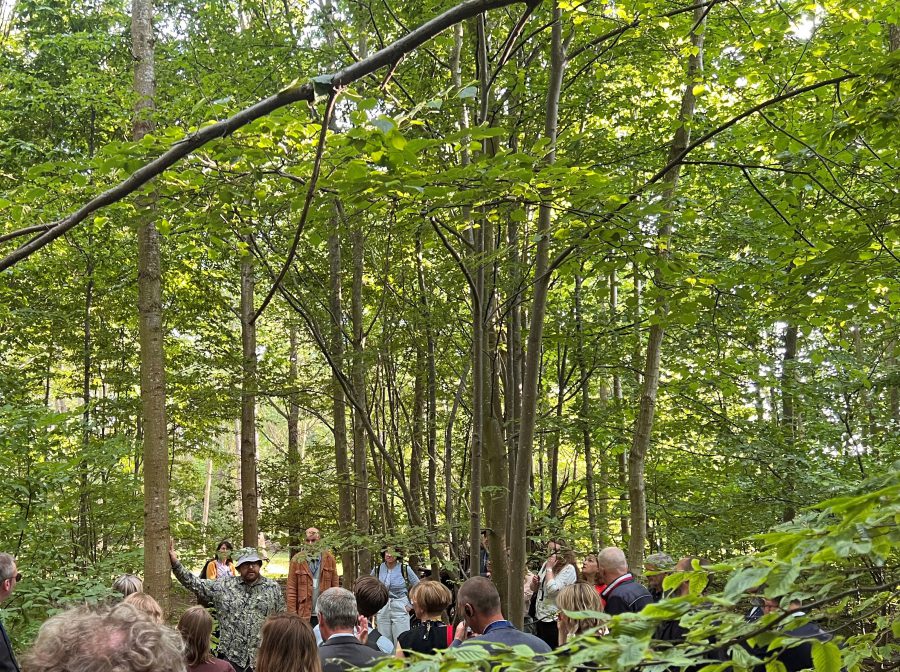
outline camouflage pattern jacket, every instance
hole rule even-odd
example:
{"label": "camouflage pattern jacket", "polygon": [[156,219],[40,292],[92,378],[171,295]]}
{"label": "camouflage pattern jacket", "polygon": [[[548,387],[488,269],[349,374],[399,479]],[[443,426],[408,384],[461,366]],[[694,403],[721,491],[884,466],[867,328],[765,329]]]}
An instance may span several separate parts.
{"label": "camouflage pattern jacket", "polygon": [[180,583],[216,608],[220,634],[218,653],[237,665],[243,667],[253,667],[261,638],[261,630],[263,623],[268,616],[285,611],[285,602],[283,592],[277,582],[260,576],[254,583],[247,585],[239,575],[217,580],[203,580],[194,575],[179,562],[172,566],[173,572]]}

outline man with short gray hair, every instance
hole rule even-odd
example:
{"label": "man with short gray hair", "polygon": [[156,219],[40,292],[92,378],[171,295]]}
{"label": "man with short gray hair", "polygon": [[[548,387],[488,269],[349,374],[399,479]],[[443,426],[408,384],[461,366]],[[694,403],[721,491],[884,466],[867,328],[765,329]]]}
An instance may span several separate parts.
{"label": "man with short gray hair", "polygon": [[601,594],[601,598],[606,602],[605,612],[612,615],[628,612],[638,613],[645,606],[653,602],[653,598],[645,587],[636,582],[632,574],[628,570],[626,555],[621,549],[614,547],[606,547],[598,554],[597,559],[601,577],[607,586]]}
{"label": "man with short gray hair", "polygon": [[[368,667],[386,655],[367,646],[364,641],[368,633],[367,619],[358,614],[356,598],[351,591],[339,587],[326,589],[319,597],[316,604],[317,617],[323,641],[319,649],[319,656],[322,664],[323,672],[341,672],[352,667]],[[358,638],[358,633],[362,633],[363,641]]]}
{"label": "man with short gray hair", "polygon": [[[16,560],[12,555],[5,553],[0,553],[0,602],[5,601],[12,592],[16,585],[21,579],[21,575],[18,571]],[[0,672],[19,672],[19,667],[8,636],[2,622],[0,622]]]}

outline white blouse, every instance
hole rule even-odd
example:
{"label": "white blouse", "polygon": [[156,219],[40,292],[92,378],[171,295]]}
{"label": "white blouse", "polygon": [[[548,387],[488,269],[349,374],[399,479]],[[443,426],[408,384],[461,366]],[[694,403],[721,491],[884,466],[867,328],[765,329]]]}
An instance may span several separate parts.
{"label": "white blouse", "polygon": [[546,567],[546,562],[540,570],[539,577],[538,595],[536,603],[536,618],[540,621],[549,621],[554,620],[559,610],[556,604],[556,596],[563,587],[575,583],[577,579],[576,569],[573,565],[569,564],[562,568],[559,572],[554,574],[553,579],[545,583]]}

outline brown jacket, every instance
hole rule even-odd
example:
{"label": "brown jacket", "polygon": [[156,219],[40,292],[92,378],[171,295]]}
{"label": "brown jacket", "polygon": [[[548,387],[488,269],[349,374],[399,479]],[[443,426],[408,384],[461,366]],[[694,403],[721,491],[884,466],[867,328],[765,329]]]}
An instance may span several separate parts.
{"label": "brown jacket", "polygon": [[[312,615],[313,577],[308,564],[301,554],[296,554],[290,563],[287,584],[287,608],[289,612],[298,614],[302,618],[308,621]],[[319,595],[329,588],[339,586],[339,577],[337,572],[335,557],[328,551],[322,553],[319,586]]]}

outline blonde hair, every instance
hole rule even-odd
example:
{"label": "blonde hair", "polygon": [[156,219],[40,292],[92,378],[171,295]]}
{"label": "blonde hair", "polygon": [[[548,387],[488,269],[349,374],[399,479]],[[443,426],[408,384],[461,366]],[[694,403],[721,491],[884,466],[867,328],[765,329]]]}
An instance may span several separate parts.
{"label": "blonde hair", "polygon": [[420,609],[423,614],[430,615],[437,615],[444,611],[450,604],[452,600],[452,595],[449,589],[437,580],[423,580],[411,589],[410,595],[410,599]]}
{"label": "blonde hair", "polygon": [[140,592],[128,595],[122,602],[132,605],[148,617],[154,622],[158,624],[163,624],[164,620],[164,614],[160,605],[153,597],[146,593]]}
{"label": "blonde hair", "polygon": [[[561,612],[579,612],[588,611],[599,612],[603,611],[602,603],[595,587],[587,582],[580,581],[563,587],[556,596],[556,604]],[[560,622],[560,630],[565,632],[566,637],[592,630],[600,625],[600,619],[595,617],[574,619],[570,618],[566,614],[565,626]]]}

